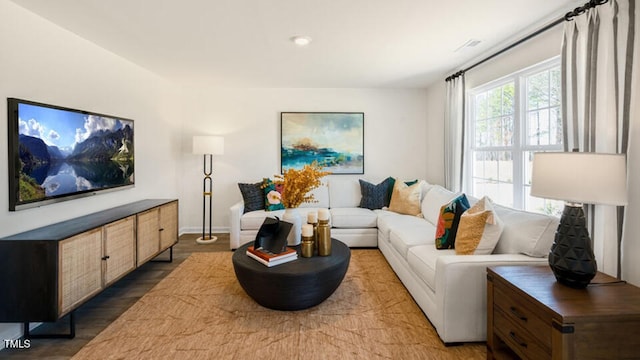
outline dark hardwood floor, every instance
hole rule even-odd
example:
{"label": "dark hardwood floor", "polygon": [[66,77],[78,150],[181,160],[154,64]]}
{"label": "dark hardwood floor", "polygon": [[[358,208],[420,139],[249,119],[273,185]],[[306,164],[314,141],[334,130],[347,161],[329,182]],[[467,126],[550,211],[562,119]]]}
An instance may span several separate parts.
{"label": "dark hardwood floor", "polygon": [[[197,234],[187,234],[180,236],[178,244],[174,245],[173,262],[148,262],[123,278],[83,305],[75,311],[76,335],[74,339],[31,339],[29,349],[5,349],[0,352],[0,359],[69,359],[106,327],[123,313],[188,257],[191,253],[198,252],[229,251],[229,234],[217,234],[219,240],[213,244],[201,245],[196,243]],[[36,334],[41,332],[52,333],[68,332],[68,315],[55,323],[42,325],[31,333]],[[169,252],[158,255],[157,260],[168,259]]]}

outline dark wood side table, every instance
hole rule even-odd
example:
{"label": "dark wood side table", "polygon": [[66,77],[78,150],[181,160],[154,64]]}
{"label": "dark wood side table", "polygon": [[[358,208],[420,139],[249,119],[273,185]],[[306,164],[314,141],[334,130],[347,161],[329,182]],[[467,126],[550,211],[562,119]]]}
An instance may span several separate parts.
{"label": "dark wood side table", "polygon": [[496,266],[487,269],[487,359],[510,359],[514,358],[533,359],[640,359],[640,288],[621,282],[603,273],[598,273],[586,289],[573,289],[558,283],[548,266]]}
{"label": "dark wood side table", "polygon": [[297,246],[299,258],[290,262],[272,267],[267,267],[246,255],[246,250],[252,243],[245,244],[236,250],[232,257],[233,266],[238,281],[248,295],[254,299],[257,303],[265,307],[277,310],[299,310],[309,308],[319,304],[329,297],[338,287],[346,274],[350,260],[350,249],[345,244],[338,240],[332,238],[332,255],[323,257],[315,255],[310,258],[300,258],[300,246]]}

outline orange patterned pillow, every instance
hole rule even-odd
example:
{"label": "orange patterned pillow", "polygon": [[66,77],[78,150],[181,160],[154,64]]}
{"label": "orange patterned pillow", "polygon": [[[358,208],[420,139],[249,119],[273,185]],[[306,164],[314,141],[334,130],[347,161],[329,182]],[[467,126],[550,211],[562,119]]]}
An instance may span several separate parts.
{"label": "orange patterned pillow", "polygon": [[451,249],[455,248],[455,241],[461,215],[470,208],[469,203],[465,194],[461,194],[450,202],[441,207],[437,225],[435,244],[437,249]]}

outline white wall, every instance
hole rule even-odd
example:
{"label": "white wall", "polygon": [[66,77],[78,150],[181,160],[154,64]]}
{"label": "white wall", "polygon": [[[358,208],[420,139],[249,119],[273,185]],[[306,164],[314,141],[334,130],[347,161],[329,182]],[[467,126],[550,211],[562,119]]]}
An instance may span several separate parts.
{"label": "white wall", "polygon": [[467,90],[471,89],[489,82],[556,56],[560,55],[563,29],[562,24],[551,29],[520,45],[497,57],[469,71],[466,75],[465,81]]}
{"label": "white wall", "polygon": [[[626,208],[622,250],[622,278],[640,287],[640,220],[640,175],[640,36],[636,33],[635,40],[632,87],[630,137],[627,161],[628,165],[628,189],[629,203]],[[637,32],[640,27],[640,13],[636,4],[636,21],[635,26]]]}
{"label": "white wall", "polygon": [[443,76],[442,81],[438,81],[427,89],[426,97],[427,109],[428,113],[427,118],[427,157],[427,173],[426,180],[431,183],[438,184],[444,186],[445,177],[444,170],[444,123],[446,94],[445,77]]}
{"label": "white wall", "polygon": [[[175,198],[178,194],[178,189],[176,165],[180,147],[178,107],[174,105],[176,96],[175,87],[156,76],[7,1],[0,1],[0,138],[3,144],[0,148],[0,236],[11,234],[144,198]],[[16,212],[8,212],[8,187],[6,97],[15,97],[73,108],[120,116],[135,120],[135,166],[136,186],[132,189],[114,192]],[[19,325],[0,324],[0,339],[11,339],[22,330]]]}
{"label": "white wall", "polygon": [[[640,95],[638,94],[640,90],[640,71],[636,71],[635,76],[635,98],[632,103],[635,108],[634,115],[631,120],[630,133],[630,145],[627,158],[628,168],[628,190],[629,202],[626,208],[624,229],[623,233],[622,256],[621,262],[622,268],[622,278],[640,287],[640,235],[640,220],[640,180]],[[635,70],[639,69],[640,63],[636,55]]]}
{"label": "white wall", "polygon": [[182,176],[180,198],[182,203],[181,221],[182,231],[196,232],[201,228],[202,190],[202,157],[190,154],[192,135],[223,135],[225,139],[225,154],[214,159],[214,230],[227,230],[229,226],[229,207],[242,198],[237,182],[258,182],[264,177],[272,177],[280,171],[280,111],[340,111],[365,113],[365,174],[352,176],[377,181],[389,176],[404,178],[425,178],[427,145],[425,140],[427,111],[425,90],[317,89],[212,89],[192,89],[185,91],[185,104],[184,131],[182,139],[181,170]]}

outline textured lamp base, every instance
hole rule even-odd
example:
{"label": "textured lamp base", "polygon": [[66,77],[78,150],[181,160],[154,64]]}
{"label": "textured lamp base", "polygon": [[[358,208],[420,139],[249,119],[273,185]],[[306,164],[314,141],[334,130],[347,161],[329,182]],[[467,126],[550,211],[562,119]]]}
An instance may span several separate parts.
{"label": "textured lamp base", "polygon": [[589,235],[586,226],[586,221],[581,204],[566,204],[561,218],[549,256],[549,264],[558,282],[570,287],[577,288],[585,288],[596,274],[597,266],[593,252]]}

